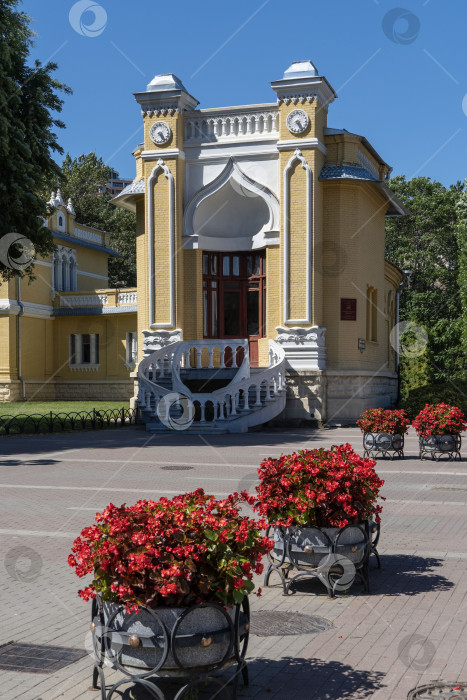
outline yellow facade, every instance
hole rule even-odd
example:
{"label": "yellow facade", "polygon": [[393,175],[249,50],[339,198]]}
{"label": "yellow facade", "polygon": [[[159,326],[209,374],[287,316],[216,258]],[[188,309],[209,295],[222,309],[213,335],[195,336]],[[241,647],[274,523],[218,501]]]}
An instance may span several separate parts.
{"label": "yellow facade", "polygon": [[[0,400],[82,400],[129,399],[133,394],[133,381],[130,376],[135,364],[130,359],[126,346],[131,333],[137,334],[136,303],[137,289],[107,289],[109,255],[115,254],[111,247],[111,235],[76,223],[73,209],[69,202],[66,207],[59,194],[51,200],[53,211],[47,223],[54,234],[55,251],[48,259],[36,259],[33,280],[13,278],[0,285],[0,322],[2,330],[0,344]],[[71,361],[71,336],[86,340],[92,335],[95,362],[91,363],[84,353],[79,363]]]}
{"label": "yellow facade", "polygon": [[[328,111],[337,94],[309,60],[292,64],[281,79],[270,84],[276,96],[272,103],[201,110],[178,78],[172,74],[155,77],[145,91],[134,95],[143,112],[144,140],[134,151],[137,178],[112,201],[136,213],[137,290],[107,290],[107,260],[111,246],[111,235],[76,224],[72,210],[58,201],[50,223],[64,262],[44,261],[36,267],[36,281],[21,286],[22,299],[37,305],[35,318],[25,312],[21,319],[23,337],[20,367],[28,383],[45,383],[62,396],[69,392],[108,396],[110,391],[132,393],[126,344],[130,333],[137,333],[139,363],[157,348],[181,340],[198,341],[235,338],[249,340],[250,354],[259,368],[268,366],[269,340],[282,345],[287,361],[288,381],[286,418],[321,421],[354,418],[365,406],[393,404],[397,392],[396,355],[389,338],[394,327],[402,273],[384,259],[386,216],[404,215],[404,208],[387,189],[390,168],[363,136],[328,127]],[[0,365],[5,381],[18,381],[17,317],[4,313]],[[75,368],[70,361],[71,336],[99,337],[99,362],[89,362],[90,368]],[[0,288],[0,299],[18,299],[14,281]],[[41,349],[33,353],[33,338],[41,338]],[[38,317],[42,307],[52,308],[50,316]],[[82,350],[95,360],[95,351],[87,347]],[[67,279],[75,279],[75,288],[67,289]],[[56,277],[64,283],[57,291]]]}

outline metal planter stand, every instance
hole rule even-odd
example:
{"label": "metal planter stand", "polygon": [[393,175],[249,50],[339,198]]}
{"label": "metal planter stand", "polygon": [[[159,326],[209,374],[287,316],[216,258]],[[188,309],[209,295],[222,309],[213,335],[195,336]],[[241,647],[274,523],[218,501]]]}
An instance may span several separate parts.
{"label": "metal planter stand", "polygon": [[[126,614],[125,606],[118,606],[114,613],[106,620],[102,601],[98,595],[92,604],[92,617],[91,628],[95,659],[91,690],[100,691],[102,700],[110,700],[119,687],[128,683],[145,687],[152,696],[160,700],[169,700],[158,685],[162,678],[175,678],[182,683],[173,700],[187,700],[197,688],[208,682],[218,687],[216,696],[236,700],[240,673],[243,679],[244,685],[248,686],[248,670],[245,658],[249,640],[250,614],[248,595],[244,597],[243,603],[235,605],[233,619],[226,609],[216,603],[200,603],[186,609],[180,614],[173,616],[170,628],[162,618],[160,611],[143,607],[140,609],[152,617],[155,634],[141,634],[122,630],[116,619]],[[225,618],[226,624],[223,629],[214,632],[185,634],[178,632],[191,611],[210,608]],[[220,660],[206,665],[190,666],[184,664],[181,657],[195,650],[197,657],[216,643],[223,643],[226,649]],[[123,662],[126,652],[136,649],[143,653],[157,657],[151,664],[147,664],[141,670]],[[113,684],[107,692],[103,666],[118,670],[126,676]],[[215,677],[216,672],[233,667],[234,673],[227,681]],[[169,659],[170,667],[166,666]]]}
{"label": "metal planter stand", "polygon": [[[274,539],[282,553],[279,557],[274,556],[274,550],[268,554],[269,563],[264,578],[264,585],[268,587],[271,574],[275,571],[279,574],[283,588],[283,595],[288,595],[298,578],[315,577],[326,587],[330,598],[334,598],[337,590],[348,590],[357,577],[363,584],[365,592],[369,593],[369,574],[368,567],[370,553],[376,553],[376,546],[372,549],[372,533],[369,522],[357,525],[349,525],[339,530],[332,539],[323,528],[309,525],[305,528],[293,527],[270,526],[267,533],[274,527]],[[314,535],[318,545],[305,545],[301,550],[296,546],[297,534],[304,530],[312,540]],[[355,543],[344,542],[352,529],[357,536]],[[304,564],[303,560],[308,554],[310,558],[316,555],[317,563]],[[297,572],[290,580],[289,576],[290,572]]]}
{"label": "metal planter stand", "polygon": [[381,457],[388,457],[392,460],[395,455],[399,458],[404,458],[404,435],[388,433],[378,433],[366,432],[363,436],[364,457],[370,457],[375,459]]}
{"label": "metal planter stand", "polygon": [[461,461],[461,456],[460,452],[462,443],[462,439],[460,434],[447,434],[445,435],[433,435],[426,437],[419,436],[419,458],[424,460],[427,456],[434,460],[439,461],[442,457],[446,457],[448,461],[457,460]]}

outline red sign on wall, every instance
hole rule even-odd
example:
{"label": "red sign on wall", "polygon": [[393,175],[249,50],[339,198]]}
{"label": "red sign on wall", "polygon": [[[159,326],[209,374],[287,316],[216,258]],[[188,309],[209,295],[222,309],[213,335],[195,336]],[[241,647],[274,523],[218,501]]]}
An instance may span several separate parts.
{"label": "red sign on wall", "polygon": [[341,298],[341,310],[340,319],[344,321],[356,321],[357,300],[354,298]]}

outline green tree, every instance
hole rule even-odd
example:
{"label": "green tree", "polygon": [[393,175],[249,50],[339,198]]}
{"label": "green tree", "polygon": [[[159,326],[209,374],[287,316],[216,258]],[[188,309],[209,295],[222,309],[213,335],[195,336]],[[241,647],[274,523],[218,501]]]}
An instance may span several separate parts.
{"label": "green tree", "polygon": [[[40,196],[41,185],[52,176],[58,174],[58,167],[52,157],[53,151],[63,153],[53,129],[65,127],[63,123],[52,115],[62,110],[63,100],[58,97],[59,92],[70,93],[70,89],[52,77],[58,65],[50,62],[45,65],[36,60],[33,66],[27,64],[34,35],[30,27],[30,18],[23,12],[17,10],[18,0],[2,0],[0,6],[0,237],[8,233],[17,232],[28,238],[34,245],[36,252],[46,255],[54,248],[51,234],[43,225],[41,218],[47,216],[46,200]],[[5,278],[19,273],[0,260],[0,275]],[[17,257],[21,250],[9,251],[13,257]],[[32,266],[25,271],[32,277]]]}
{"label": "green tree", "polygon": [[467,178],[464,182],[465,188],[459,197],[456,205],[457,219],[457,225],[456,230],[459,252],[458,277],[460,296],[462,308],[462,317],[461,324],[464,353],[467,353]]}
{"label": "green tree", "polygon": [[410,320],[424,327],[429,335],[426,357],[417,362],[409,361],[401,356],[401,372],[403,379],[403,394],[423,382],[444,381],[463,376],[464,364],[460,338],[461,326],[460,319],[462,311],[459,294],[458,265],[458,249],[456,205],[462,194],[463,186],[460,182],[448,188],[426,177],[418,177],[407,181],[403,175],[390,180],[389,185],[410,211],[410,216],[387,220],[386,255],[388,259],[411,272],[409,287],[401,294],[400,321]]}
{"label": "green tree", "polygon": [[136,218],[134,214],[111,204],[112,195],[104,188],[110,177],[111,169],[102,159],[93,152],[72,159],[68,153],[63,161],[60,176],[49,184],[51,190],[59,186],[65,199],[71,198],[75,209],[77,222],[112,233],[112,247],[120,254],[118,258],[111,258],[109,262],[109,286],[114,287],[131,287],[136,285]]}

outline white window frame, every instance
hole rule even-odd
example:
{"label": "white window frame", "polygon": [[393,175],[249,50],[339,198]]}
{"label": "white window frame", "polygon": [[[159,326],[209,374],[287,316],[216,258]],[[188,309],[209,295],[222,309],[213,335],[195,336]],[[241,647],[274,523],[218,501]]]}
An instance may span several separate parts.
{"label": "white window frame", "polygon": [[126,332],[126,357],[125,366],[127,370],[134,370],[136,366],[137,360],[137,332]]}
{"label": "white window frame", "polygon": [[[69,362],[68,366],[71,371],[81,370],[88,371],[97,371],[99,367],[99,334],[71,334],[69,338]],[[89,362],[83,360],[83,340],[84,336],[89,336],[90,346],[90,358]]]}
{"label": "white window frame", "polygon": [[52,257],[52,284],[54,291],[58,292],[65,291],[77,291],[77,267],[76,250],[62,246],[58,246]]}

